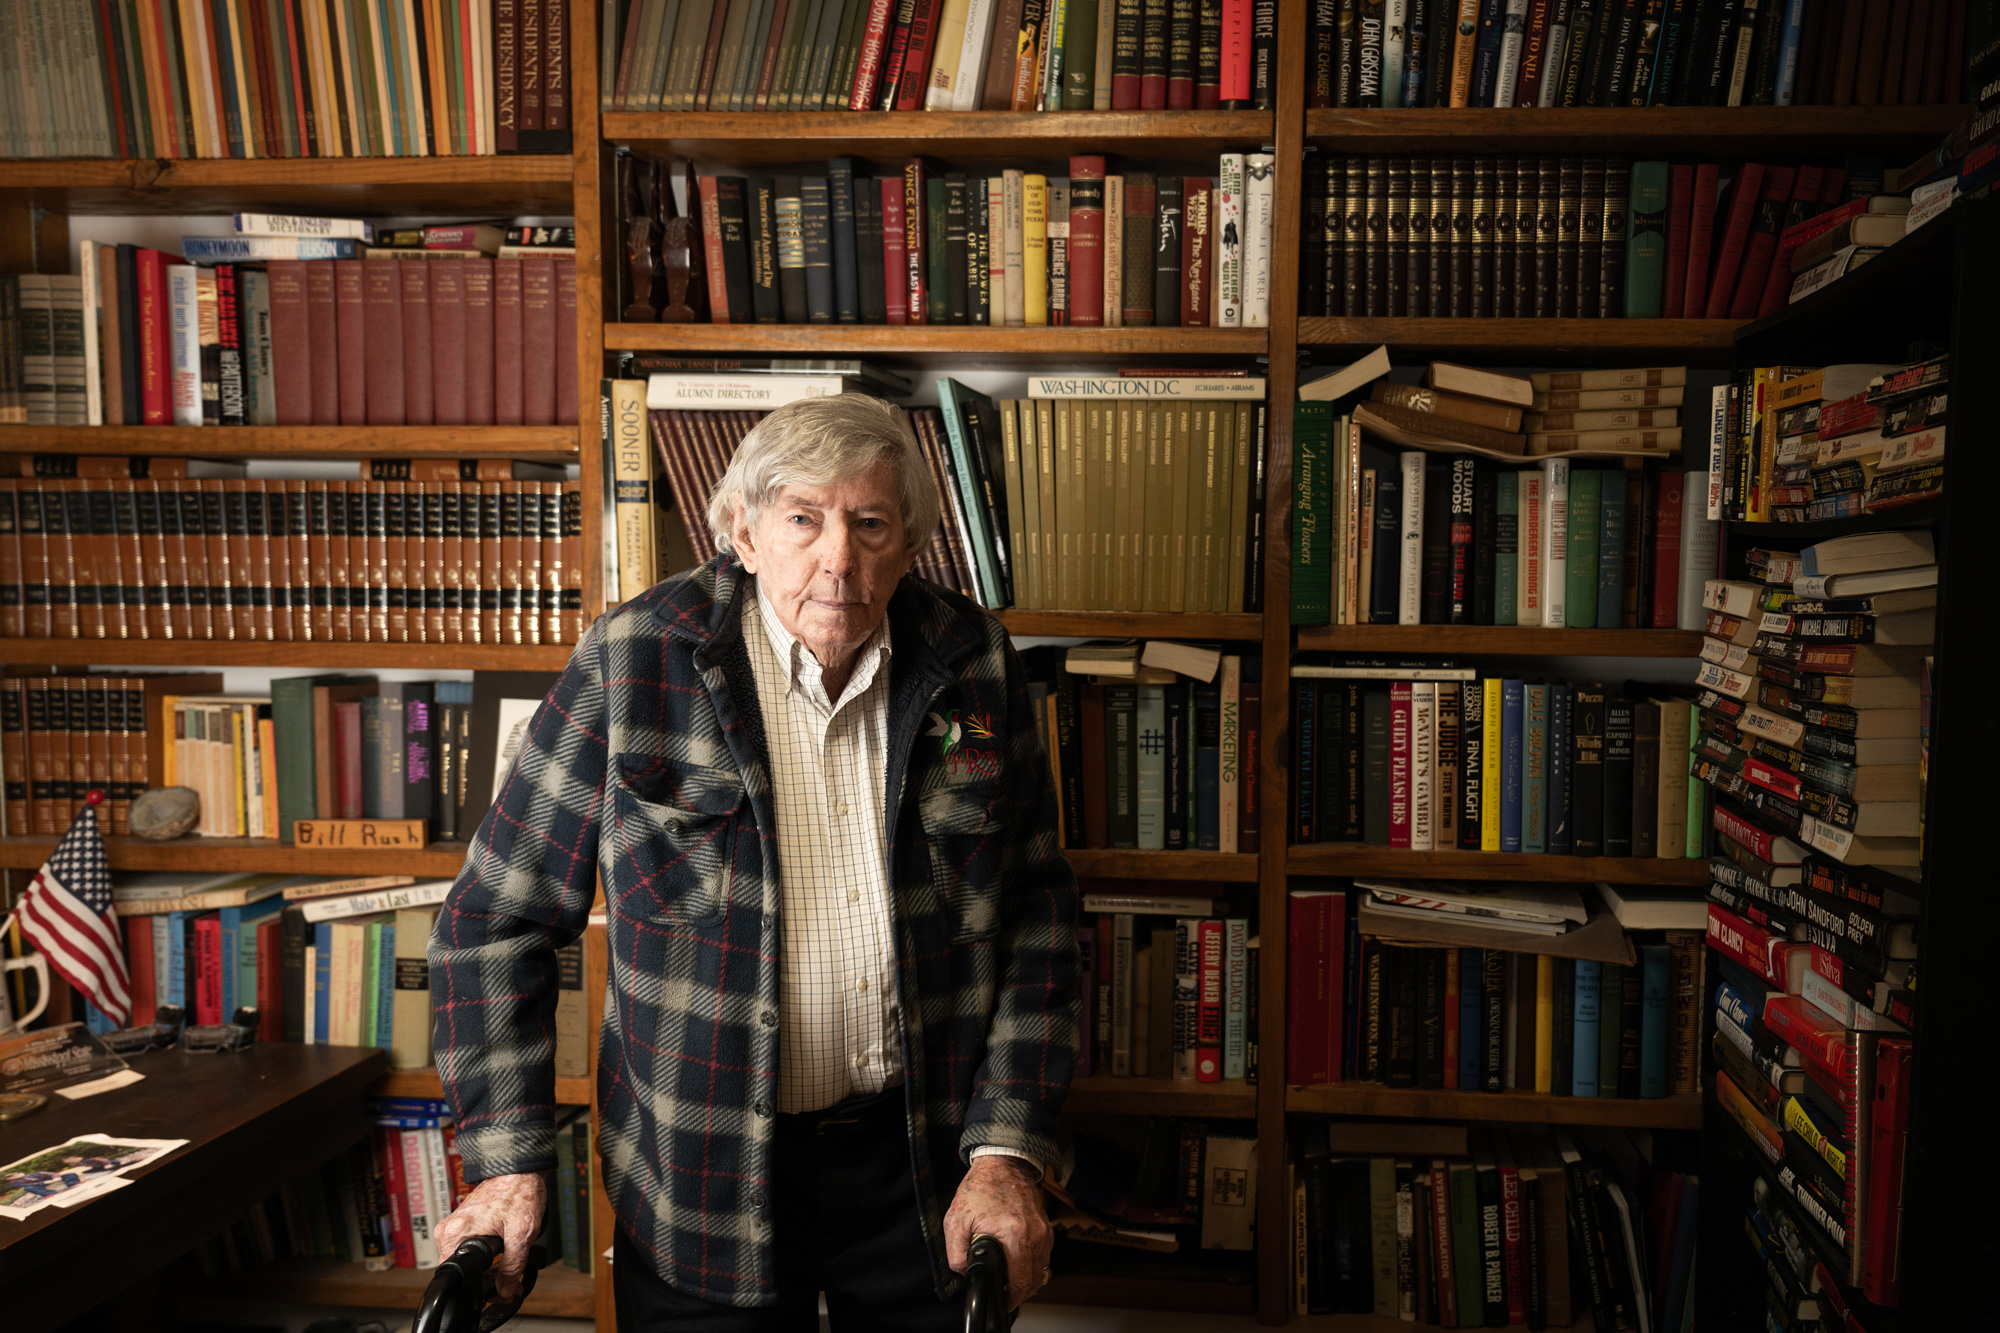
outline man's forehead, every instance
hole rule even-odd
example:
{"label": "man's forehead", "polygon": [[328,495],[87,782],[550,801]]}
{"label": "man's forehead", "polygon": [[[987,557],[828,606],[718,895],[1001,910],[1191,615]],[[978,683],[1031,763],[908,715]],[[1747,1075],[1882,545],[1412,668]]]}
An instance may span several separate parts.
{"label": "man's forehead", "polygon": [[856,512],[896,507],[898,500],[893,487],[871,473],[850,478],[843,482],[814,485],[786,483],[777,488],[772,504],[779,507],[806,507],[824,510],[841,509]]}

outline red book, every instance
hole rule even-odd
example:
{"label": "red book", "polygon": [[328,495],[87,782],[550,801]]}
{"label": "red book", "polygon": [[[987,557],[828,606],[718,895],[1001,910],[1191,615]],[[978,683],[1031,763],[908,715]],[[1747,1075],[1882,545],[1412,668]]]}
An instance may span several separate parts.
{"label": "red book", "polygon": [[522,380],[522,260],[518,258],[493,259],[493,347],[494,425],[523,425],[524,395]]}
{"label": "red book", "polygon": [[1741,266],[1729,308],[1730,318],[1747,319],[1755,316],[1772,263],[1797,169],[1783,166],[1771,166],[1766,169],[1763,185],[1745,242]]}
{"label": "red book", "polygon": [[1105,160],[1100,156],[1074,156],[1069,163],[1071,185],[1068,246],[1069,322],[1078,327],[1101,327],[1103,323],[1103,265],[1105,224],[1104,200]]}
{"label": "red book", "polygon": [[[698,177],[700,211],[710,309],[710,322],[714,324],[730,324],[731,320],[724,267],[717,179],[712,176]],[[742,317],[750,312],[736,312]],[[740,318],[738,322],[750,322]]]}
{"label": "red book", "polygon": [[1196,1081],[1216,1082],[1221,1080],[1223,1028],[1224,1024],[1223,986],[1225,972],[1223,926],[1220,920],[1204,919],[1199,922],[1199,975],[1196,1043]]}
{"label": "red book", "polygon": [[1310,1085],[1339,1081],[1345,894],[1337,891],[1294,891],[1288,895],[1288,993],[1286,1078],[1291,1084]]}
{"label": "red book", "polygon": [[[1779,236],[1778,255],[1787,256],[1799,246],[1819,235],[1841,225],[1853,217],[1866,214],[1873,196],[1832,204],[1823,211],[1787,225]],[[1826,178],[1839,173],[1822,173],[1822,188]]]}
{"label": "red book", "polygon": [[1686,288],[1681,317],[1699,318],[1704,316],[1708,297],[1716,202],[1717,167],[1713,164],[1701,164],[1695,168],[1686,274]]}
{"label": "red book", "polygon": [[1251,48],[1252,0],[1222,0],[1221,23],[1221,60],[1219,97],[1224,109],[1248,109],[1251,98]]}
{"label": "red book", "polygon": [[768,102],[778,63],[783,29],[787,18],[788,0],[774,0],[772,11],[772,20],[757,83],[753,109],[759,111],[768,110]]}
{"label": "red book", "polygon": [[[470,1188],[465,1181],[462,1157],[457,1147],[455,1125],[447,1124],[440,1129],[446,1161],[451,1206],[454,1210]],[[719,12],[723,5],[717,5]]]}
{"label": "red book", "polygon": [[495,425],[495,261],[486,258],[459,261],[458,267],[463,276],[465,299],[463,354],[466,425]]}
{"label": "red book", "polygon": [[259,1011],[258,1040],[263,1041],[282,1041],[284,1026],[284,997],[281,922],[278,914],[273,914],[256,925],[257,968],[256,979],[256,1001]]}
{"label": "red book", "polygon": [[[1085,846],[1092,848],[1108,848],[1107,783],[1103,745],[1081,745]],[[1104,735],[1105,711],[1103,685],[1086,683],[1078,690],[1078,719],[1081,736],[1095,738]]]}
{"label": "red book", "polygon": [[1801,242],[1797,240],[1787,241],[1797,227],[1802,226],[1821,212],[1820,199],[1824,174],[1819,166],[1803,165],[1797,168],[1788,204],[1784,208],[1774,254],[1761,287],[1757,312],[1759,317],[1773,312],[1786,304],[1793,277],[1790,264],[1791,251]]}
{"label": "red book", "polygon": [[863,111],[871,109],[877,82],[883,72],[885,50],[892,18],[896,5],[894,0],[870,0],[855,77],[849,91],[848,105],[851,111]]}
{"label": "red book", "polygon": [[878,182],[881,191],[884,288],[887,325],[905,325],[910,323],[909,310],[908,264],[906,251],[904,182],[898,177],[885,175]]}
{"label": "red book", "polygon": [[531,426],[554,424],[555,295],[552,257],[545,256],[525,256],[520,259],[521,289],[521,348],[523,383],[523,423]]}
{"label": "red book", "polygon": [[1537,105],[1540,86],[1546,72],[1547,40],[1550,0],[1529,0],[1523,32],[1523,41],[1513,103],[1516,107],[1532,107]]}
{"label": "red book", "polygon": [[[943,0],[916,0],[901,79],[898,84],[895,110],[922,111]],[[913,318],[912,323],[924,322]]]}
{"label": "red book", "polygon": [[1765,168],[1760,164],[1746,163],[1740,169],[1731,189],[1727,220],[1714,243],[1713,268],[1705,308],[1705,318],[1718,319],[1728,315],[1749,240],[1749,234],[1763,190]]}
{"label": "red book", "polygon": [[222,996],[221,923],[216,913],[209,913],[196,918],[193,923],[193,1021],[198,1024],[217,1024],[223,1021]]}
{"label": "red book", "polygon": [[[333,278],[337,357],[332,361],[337,410],[332,424],[368,425],[368,322],[364,260],[316,261],[307,265],[309,285],[322,269]],[[315,358],[315,424],[330,424],[320,420],[317,381],[324,356]],[[379,269],[390,261],[379,261]],[[316,336],[312,345],[320,346]]]}
{"label": "red book", "polygon": [[578,396],[577,299],[575,259],[568,256],[553,256],[552,260],[555,288],[555,357],[555,417],[557,425],[574,425],[578,423],[579,400]]}
{"label": "red book", "polygon": [[[1686,308],[1688,263],[1694,189],[1695,167],[1688,164],[1677,164],[1670,167],[1670,189],[1667,226],[1667,246],[1661,317],[1669,319],[1682,318]],[[1538,4],[1545,5],[1546,0],[1537,0]]]}
{"label": "red book", "polygon": [[925,212],[927,204],[927,170],[921,157],[906,160],[901,183],[903,194],[902,222],[907,300],[907,322],[912,325],[929,324],[930,305],[928,298],[928,242]]}
{"label": "red book", "polygon": [[344,425],[341,416],[341,365],[321,349],[335,348],[338,344],[333,265],[331,261],[317,261],[304,264],[310,342],[315,354],[309,359],[309,370],[313,425]]}
{"label": "red book", "polygon": [[517,72],[519,107],[519,130],[526,132],[544,130],[542,73],[543,45],[542,22],[545,7],[551,0],[517,0],[518,24]]}
{"label": "red book", "polygon": [[886,26],[887,38],[880,79],[873,106],[874,110],[894,110],[907,62],[910,31],[915,21],[916,9],[921,0],[895,0],[893,14]]}
{"label": "red book", "polygon": [[154,1023],[157,1007],[157,987],[153,940],[154,916],[124,917],[127,960],[132,1000],[131,1027]]}
{"label": "red book", "polygon": [[429,269],[428,307],[431,320],[429,338],[434,422],[439,425],[467,425],[465,263],[459,260],[411,265]]}
{"label": "red book", "polygon": [[[425,261],[377,261],[336,261],[359,269],[361,296],[359,319],[366,321],[367,332],[364,358],[366,425],[406,425],[400,264]],[[343,289],[341,310],[342,332],[345,337],[351,308]],[[345,364],[342,368],[343,401],[349,396]]]}
{"label": "red book", "polygon": [[1509,1325],[1526,1326],[1528,1322],[1527,1270],[1524,1219],[1519,1168],[1510,1156],[1503,1156],[1498,1165],[1501,1194],[1501,1219],[1505,1283]]}
{"label": "red book", "polygon": [[[336,819],[363,818],[362,793],[362,742],[361,703],[357,700],[333,701],[334,722],[333,755],[336,783]],[[357,499],[350,493],[350,505]]]}
{"label": "red book", "polygon": [[[1141,64],[1134,62],[1128,65],[1129,73],[1112,73],[1111,110],[1142,110],[1142,81]],[[1117,26],[1114,33],[1116,47],[1125,47],[1129,41],[1130,49],[1143,50],[1143,5],[1128,1],[1123,14],[1116,14]]]}
{"label": "red book", "polygon": [[415,1268],[415,1260],[399,1131],[387,1128],[378,1128],[375,1132],[375,1150],[381,1168],[389,1218],[390,1247],[397,1268]]}
{"label": "red book", "polygon": [[[693,110],[706,111],[711,109],[710,102],[722,44],[722,36],[731,2],[723,0],[713,6],[711,25],[707,38]],[[551,125],[551,128],[568,128],[566,109],[563,113],[563,125]]]}
{"label": "red book", "polygon": [[1713,827],[1718,834],[1750,852],[1758,859],[1772,865],[1797,866],[1801,860],[1800,849],[1793,844],[1761,829],[1738,816],[1726,807],[1719,805],[1713,811]]}
{"label": "red book", "polygon": [[1674,629],[1678,624],[1680,553],[1683,518],[1683,490],[1687,474],[1664,469],[1660,474],[1654,523],[1655,547],[1652,567],[1653,587],[1650,626],[1659,629]]}
{"label": "red book", "polygon": [[1408,682],[1392,684],[1390,691],[1390,749],[1389,798],[1390,843],[1392,847],[1409,848],[1411,844],[1410,811],[1411,754],[1410,745],[1412,690]]}
{"label": "red book", "polygon": [[1214,182],[1209,178],[1189,177],[1183,183],[1182,265],[1181,274],[1181,326],[1200,327],[1210,324],[1211,292],[1211,226]]}
{"label": "red book", "polygon": [[1852,1050],[1848,1042],[1848,1030],[1796,994],[1774,995],[1765,1002],[1763,1021],[1771,1032],[1799,1051],[1810,1071],[1816,1065],[1824,1081],[1830,1076],[1832,1092],[1844,1092],[1852,1071]]}
{"label": "red book", "polygon": [[[624,37],[616,77],[613,110],[623,111],[628,109],[628,97],[639,40],[639,33],[644,24],[628,21]],[[504,22],[511,23],[511,13],[516,0],[496,0],[495,30]],[[501,151],[509,151],[517,145],[501,144]],[[496,144],[500,126],[496,116]]]}
{"label": "red book", "polygon": [[1877,1304],[1894,1306],[1899,1298],[1900,1232],[1905,1151],[1913,1075],[1913,1045],[1909,1039],[1892,1037],[1878,1041],[1870,1109],[1871,1135],[1866,1187],[1867,1211],[1863,1228],[1862,1294]]}
{"label": "red book", "polygon": [[1710,903],[1708,907],[1707,935],[1710,946],[1748,969],[1779,990],[1795,995],[1799,984],[1793,973],[1804,971],[1806,946],[1793,943],[1755,925],[1718,904]]}
{"label": "red book", "polygon": [[[1134,241],[1144,236],[1148,256],[1140,261],[1150,272],[1156,222],[1157,188],[1151,175],[1135,173],[1126,177],[1123,241],[1125,245],[1127,272],[1132,272]],[[1151,290],[1128,280],[1124,284],[1124,326],[1152,326],[1155,314]]]}
{"label": "red book", "polygon": [[1239,768],[1239,814],[1238,851],[1250,854],[1260,852],[1261,842],[1259,826],[1261,807],[1258,768],[1261,750],[1261,682],[1246,680],[1241,685],[1241,720],[1239,726],[1241,757]]}
{"label": "red book", "polygon": [[[272,371],[277,425],[313,425],[312,383],[314,357],[307,300],[307,263],[293,259],[268,262]],[[149,424],[165,424],[164,383],[161,387],[160,407],[163,415],[155,419],[152,396],[151,349],[146,340],[151,331],[145,324],[146,256],[158,252],[138,251],[142,321],[142,382],[147,392],[145,421]]]}
{"label": "red book", "polygon": [[404,424],[415,426],[435,424],[432,362],[429,270],[455,261],[398,261],[390,266],[399,270],[404,368]]}

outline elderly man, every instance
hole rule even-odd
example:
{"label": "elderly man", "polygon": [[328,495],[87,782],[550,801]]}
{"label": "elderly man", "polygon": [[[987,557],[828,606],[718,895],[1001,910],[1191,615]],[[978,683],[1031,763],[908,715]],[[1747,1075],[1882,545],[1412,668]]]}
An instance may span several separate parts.
{"label": "elderly man", "polygon": [[552,1166],[554,951],[582,932],[601,876],[609,972],[597,1069],[603,1178],[618,1219],[612,1276],[622,1329],[815,1330],[823,1290],[836,1328],[944,1330],[960,1320],[950,1303],[971,1236],[988,1231],[1004,1242],[1014,1305],[1045,1282],[1050,1238],[1036,1182],[1056,1152],[1056,1114],[1070,1080],[1078,1037],[1074,881],[1057,845],[1054,801],[1019,665],[1003,628],[966,599],[906,576],[939,520],[940,497],[903,413],[874,399],[842,395],[777,410],[744,439],[708,508],[720,555],[615,610],[594,625],[541,709],[441,914],[430,947],[438,1067],[455,1108],[469,1195],[438,1231],[442,1250],[473,1234],[503,1235],[509,1283],[545,1206],[541,1173]]}

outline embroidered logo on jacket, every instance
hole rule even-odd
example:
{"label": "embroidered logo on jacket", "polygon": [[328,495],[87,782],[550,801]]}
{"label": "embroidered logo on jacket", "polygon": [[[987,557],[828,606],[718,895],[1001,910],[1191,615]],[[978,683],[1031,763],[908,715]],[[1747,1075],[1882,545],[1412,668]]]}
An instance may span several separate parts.
{"label": "embroidered logo on jacket", "polygon": [[941,757],[945,760],[948,771],[964,769],[972,773],[989,774],[998,770],[998,754],[970,748],[970,742],[975,739],[993,740],[994,732],[984,715],[954,709],[943,714],[934,711],[929,714],[932,724],[926,735],[940,737]]}

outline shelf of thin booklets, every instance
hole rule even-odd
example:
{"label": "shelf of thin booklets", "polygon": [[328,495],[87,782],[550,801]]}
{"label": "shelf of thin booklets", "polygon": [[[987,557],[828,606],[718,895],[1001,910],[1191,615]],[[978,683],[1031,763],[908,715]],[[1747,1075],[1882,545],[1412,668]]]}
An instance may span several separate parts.
{"label": "shelf of thin booklets", "polygon": [[1691,658],[1699,652],[1703,636],[1696,632],[1673,630],[1606,629],[1462,625],[1403,625],[1371,624],[1306,626],[1298,628],[1298,650],[1332,652],[1498,654],[1517,656],[1579,656]]}
{"label": "shelf of thin booklets", "polygon": [[[401,1267],[372,1273],[360,1262],[314,1259],[281,1261],[236,1272],[200,1276],[187,1269],[182,1279],[184,1293],[238,1300],[282,1301],[297,1304],[415,1310],[436,1270]],[[521,1313],[531,1317],[588,1319],[594,1314],[594,1276],[557,1264],[541,1270]]]}
{"label": "shelf of thin booklets", "polygon": [[998,327],[961,325],[757,324],[613,324],[603,327],[607,351],[662,351],[814,356],[861,354],[938,364],[1003,356],[1018,361],[1066,364],[1093,358],[1166,355],[1240,358],[1264,354],[1269,344],[1269,329],[1161,328]]}
{"label": "shelf of thin booklets", "polygon": [[1964,120],[1967,108],[1951,105],[1916,106],[1497,108],[1380,109],[1315,109],[1306,111],[1306,136],[1324,149],[1337,152],[1560,153],[1613,152],[1685,159],[1706,154],[1762,161],[1762,155],[1866,151],[1914,155],[1932,146]]}
{"label": "shelf of thin booklets", "polygon": [[1253,1255],[1247,1252],[1200,1250],[1185,1242],[1180,1252],[1168,1254],[1080,1243],[1060,1245],[1054,1257],[1052,1281],[1035,1297],[1038,1304],[1100,1306],[1227,1314],[1251,1314],[1254,1308]]}
{"label": "shelf of thin booklets", "polygon": [[[129,836],[107,836],[104,841],[112,870],[170,870],[256,873],[408,874],[426,878],[450,878],[457,874],[465,859],[466,842],[436,842],[421,850],[401,851],[300,848],[270,839],[201,837],[192,835],[165,842],[151,842]],[[0,836],[0,868],[35,869],[46,863],[56,844],[54,836]]]}
{"label": "shelf of thin booklets", "polygon": [[1393,356],[1445,355],[1463,358],[1500,359],[1502,363],[1629,364],[1633,358],[1727,366],[1733,349],[1733,335],[1740,321],[1703,320],[1542,318],[1448,318],[1400,317],[1306,317],[1298,320],[1298,342],[1301,347],[1352,347],[1360,350],[1387,343]]}
{"label": "shelf of thin booklets", "polygon": [[1256,1114],[1256,1087],[1240,1079],[1215,1082],[1173,1079],[1169,1077],[1092,1075],[1073,1079],[1063,1106],[1066,1111],[1085,1113],[1196,1116],[1248,1118]]}
{"label": "shelf of thin booklets", "polygon": [[1702,1100],[1696,1095],[1650,1098],[1575,1097],[1514,1091],[1491,1093],[1476,1091],[1392,1088],[1379,1083],[1347,1082],[1287,1088],[1284,1097],[1287,1112],[1499,1122],[1685,1129],[1699,1129],[1702,1119]]}
{"label": "shelf of thin booklets", "polygon": [[[1307,1333],[1405,1333],[1409,1330],[1438,1327],[1433,1325],[1414,1324],[1373,1314],[1348,1313],[1342,1314],[1294,1317],[1289,1326]],[[1565,1327],[1565,1333],[1593,1333],[1594,1324],[1587,1307],[1576,1308],[1574,1321]],[[1521,1325],[1507,1325],[1507,1329],[1526,1329]]]}
{"label": "shelf of thin booklets", "polygon": [[213,666],[457,670],[559,671],[567,664],[575,644],[514,645],[294,641],[0,638],[0,662],[15,664],[78,664],[132,666]]}
{"label": "shelf of thin booklets", "polygon": [[1287,868],[1290,873],[1411,879],[1468,879],[1553,882],[1603,882],[1701,886],[1708,882],[1708,862],[1699,858],[1588,857],[1522,853],[1459,851],[1416,851],[1357,842],[1333,842],[1291,846],[1287,853]]}
{"label": "shelf of thin booklets", "polygon": [[602,118],[603,140],[654,156],[693,155],[732,165],[804,162],[832,155],[850,155],[876,162],[927,154],[949,162],[1001,162],[1022,168],[1083,153],[1163,161],[1223,151],[1253,151],[1274,136],[1273,113],[1249,111],[1081,111],[1056,113],[918,112],[606,113]]}
{"label": "shelf of thin booklets", "polygon": [[1229,853],[1195,850],[1156,850],[1068,848],[1063,851],[1078,879],[1163,879],[1254,883],[1258,876],[1258,856],[1254,853]]}
{"label": "shelf of thin booklets", "polygon": [[493,458],[562,463],[578,459],[577,431],[574,426],[244,426],[240,427],[0,425],[0,451],[214,458],[269,458],[331,460],[366,458]]}
{"label": "shelf of thin booklets", "polygon": [[188,215],[246,210],[399,216],[443,211],[455,216],[546,214],[565,215],[571,213],[573,160],[568,154],[409,158],[209,159],[21,159],[0,161],[0,201],[25,203],[58,212],[93,214],[163,213]]}
{"label": "shelf of thin booklets", "polygon": [[1029,610],[1009,608],[994,613],[1013,635],[1044,637],[1096,637],[1225,641],[1258,640],[1262,631],[1262,615],[1255,613],[1170,613],[1052,610]]}
{"label": "shelf of thin booklets", "polygon": [[[441,1098],[443,1094],[440,1078],[434,1066],[418,1069],[392,1070],[370,1086],[369,1091],[372,1096],[393,1097]],[[555,1079],[555,1100],[558,1105],[590,1105],[592,1080],[586,1077],[559,1078]]]}

